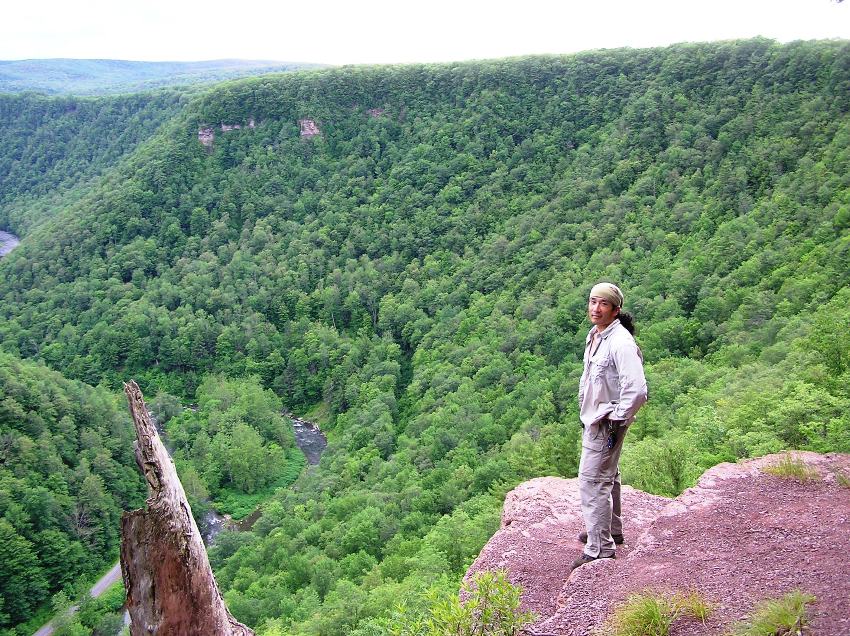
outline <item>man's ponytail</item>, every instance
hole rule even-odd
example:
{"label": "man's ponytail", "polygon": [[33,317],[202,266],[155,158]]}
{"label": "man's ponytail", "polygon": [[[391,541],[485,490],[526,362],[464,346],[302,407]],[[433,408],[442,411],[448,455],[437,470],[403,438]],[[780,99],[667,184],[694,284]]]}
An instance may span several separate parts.
{"label": "man's ponytail", "polygon": [[631,313],[621,311],[618,315],[620,322],[625,329],[634,337],[635,331],[634,318]]}

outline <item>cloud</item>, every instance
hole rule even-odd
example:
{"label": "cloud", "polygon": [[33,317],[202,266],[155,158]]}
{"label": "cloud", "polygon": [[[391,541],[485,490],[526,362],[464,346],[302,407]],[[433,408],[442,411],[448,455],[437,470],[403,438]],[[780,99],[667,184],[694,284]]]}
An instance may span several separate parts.
{"label": "cloud", "polygon": [[97,0],[82,5],[54,0],[8,4],[0,30],[0,58],[61,57],[157,60],[194,60],[224,58],[241,58],[344,63],[430,62],[544,53],[563,53],[598,48],[659,46],[682,41],[704,41],[761,35],[781,40],[850,37],[850,2],[839,4],[831,0],[720,0],[692,3],[669,0],[625,1],[529,0],[507,3],[496,0],[434,0],[422,2],[326,0],[240,3],[220,0],[156,0],[120,2]]}

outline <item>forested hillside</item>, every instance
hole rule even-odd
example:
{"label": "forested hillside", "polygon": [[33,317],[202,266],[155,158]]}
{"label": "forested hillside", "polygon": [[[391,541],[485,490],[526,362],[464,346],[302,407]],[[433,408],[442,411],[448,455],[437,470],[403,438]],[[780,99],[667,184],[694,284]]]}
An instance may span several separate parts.
{"label": "forested hillside", "polygon": [[17,96],[0,94],[0,227],[21,233],[78,197],[77,189],[115,165],[158,129],[163,123],[176,115],[186,102],[188,96],[171,90],[111,98],[52,98],[30,94]]}
{"label": "forested hillside", "polygon": [[120,511],[142,505],[145,490],[133,458],[133,435],[126,410],[111,392],[66,379],[41,365],[0,353],[0,627],[28,619],[34,609],[58,590],[74,590],[77,582],[98,573],[117,559]]}
{"label": "forested hillside", "polygon": [[0,93],[16,93],[30,91],[49,94],[99,95],[135,92],[173,86],[185,86],[201,83],[210,83],[233,78],[319,67],[315,64],[253,60],[214,60],[194,62],[152,62],[100,59],[59,59],[0,60]]}
{"label": "forested hillside", "polygon": [[[148,396],[164,391],[189,401],[223,378],[249,378],[279,395],[287,409],[320,416],[331,440],[319,468],[269,502],[252,532],[223,534],[210,555],[231,611],[262,634],[382,634],[381,616],[404,598],[415,613],[419,591],[432,584],[451,588],[497,526],[502,495],[520,480],[544,474],[575,475],[578,460],[576,394],[590,285],[604,278],[619,283],[636,318],[650,386],[650,401],[631,430],[622,461],[625,482],[658,494],[676,494],[715,463],[790,448],[849,451],[850,279],[850,44],[838,42],[788,44],[752,41],[450,65],[346,68],[226,83],[192,101],[138,151],[25,235],[21,246],[0,262],[0,335],[3,349],[19,357],[37,359],[73,378],[113,387],[134,376]],[[210,418],[188,430],[199,449],[185,445],[186,458],[204,458],[217,434]],[[217,126],[211,147],[198,142],[199,129]],[[176,438],[191,416],[170,425]],[[19,228],[33,207],[21,206]]]}

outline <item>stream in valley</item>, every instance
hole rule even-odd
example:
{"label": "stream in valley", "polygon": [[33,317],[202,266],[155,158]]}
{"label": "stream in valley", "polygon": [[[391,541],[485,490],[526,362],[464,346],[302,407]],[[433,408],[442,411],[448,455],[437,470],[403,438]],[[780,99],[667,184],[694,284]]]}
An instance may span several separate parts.
{"label": "stream in valley", "polygon": [[305,455],[308,465],[315,465],[319,463],[322,453],[327,445],[327,441],[324,435],[316,424],[296,417],[290,414],[285,414],[293,423],[293,427],[296,443],[299,448]]}
{"label": "stream in valley", "polygon": [[[312,466],[319,463],[322,453],[327,445],[327,440],[317,425],[288,413],[283,414],[291,420],[295,437],[296,444],[305,455],[308,466]],[[205,542],[208,546],[220,532],[226,528],[238,530],[249,530],[262,513],[259,509],[241,521],[235,522],[212,509],[204,517],[201,531]],[[6,231],[0,231],[0,257],[5,256],[20,244],[20,238]],[[164,443],[166,439],[162,428],[156,424]]]}
{"label": "stream in valley", "polygon": [[[284,413],[285,417],[291,419],[297,447],[304,453],[308,466],[313,466],[319,463],[322,453],[328,444],[325,436],[316,424],[296,417],[289,413]],[[213,508],[204,517],[201,532],[205,543],[208,547],[214,540],[217,535],[225,529],[238,530],[249,530],[261,515],[261,510],[257,509],[252,514],[238,522],[218,513]]]}
{"label": "stream in valley", "polygon": [[4,256],[10,252],[19,245],[20,239],[16,236],[10,233],[4,231],[0,231],[0,257]]}
{"label": "stream in valley", "polygon": [[[308,466],[313,466],[319,463],[322,453],[327,445],[327,439],[316,424],[296,417],[289,413],[283,414],[291,420],[296,444],[305,455]],[[220,532],[226,528],[237,530],[248,530],[261,515],[262,510],[258,509],[240,522],[235,522],[213,510],[206,514],[201,530],[205,544],[209,545]],[[120,565],[116,564],[91,590],[91,595],[97,597],[110,585],[120,579]],[[0,258],[6,255],[20,244],[20,238],[10,233],[0,230]],[[50,636],[53,632],[53,625],[51,620],[34,634],[37,636]],[[164,432],[152,413],[149,413],[156,425],[163,442],[169,451]],[[129,616],[125,611],[124,616],[124,624],[129,626]],[[75,611],[75,607],[70,610],[69,615]]]}

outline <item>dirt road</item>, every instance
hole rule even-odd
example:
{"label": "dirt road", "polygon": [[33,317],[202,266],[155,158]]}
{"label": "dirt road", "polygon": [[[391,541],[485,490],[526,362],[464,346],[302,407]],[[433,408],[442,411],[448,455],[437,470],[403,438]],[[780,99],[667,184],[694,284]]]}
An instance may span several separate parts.
{"label": "dirt road", "polygon": [[[102,594],[113,584],[122,579],[121,578],[120,562],[114,565],[104,576],[93,585],[90,591],[90,595],[96,598]],[[32,635],[35,636],[49,636],[54,632],[51,620]],[[73,614],[78,608],[78,606],[73,606],[68,610],[68,614]]]}

